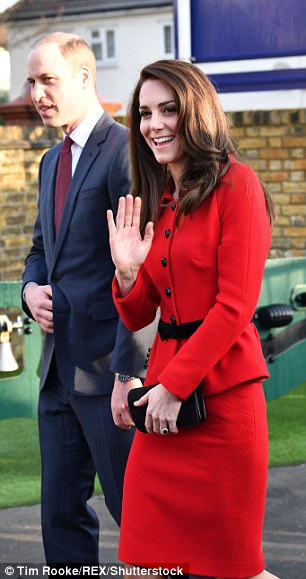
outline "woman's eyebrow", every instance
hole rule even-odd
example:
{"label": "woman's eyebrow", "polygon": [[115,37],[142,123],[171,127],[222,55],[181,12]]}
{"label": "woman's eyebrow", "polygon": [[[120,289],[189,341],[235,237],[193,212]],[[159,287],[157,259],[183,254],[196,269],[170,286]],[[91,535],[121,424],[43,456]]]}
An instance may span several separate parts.
{"label": "woman's eyebrow", "polygon": [[[170,99],[172,100],[162,102],[158,104],[158,107],[161,107],[171,103],[175,103],[175,100],[174,99]],[[141,109],[150,108],[147,105],[139,105],[139,109]]]}

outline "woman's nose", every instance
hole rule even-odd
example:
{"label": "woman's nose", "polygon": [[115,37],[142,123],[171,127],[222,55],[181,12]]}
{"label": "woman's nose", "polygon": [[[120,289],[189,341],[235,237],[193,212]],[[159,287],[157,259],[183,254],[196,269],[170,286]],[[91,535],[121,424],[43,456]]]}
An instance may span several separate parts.
{"label": "woman's nose", "polygon": [[158,114],[152,114],[150,123],[151,129],[156,130],[163,128],[164,124],[160,114],[156,113]]}

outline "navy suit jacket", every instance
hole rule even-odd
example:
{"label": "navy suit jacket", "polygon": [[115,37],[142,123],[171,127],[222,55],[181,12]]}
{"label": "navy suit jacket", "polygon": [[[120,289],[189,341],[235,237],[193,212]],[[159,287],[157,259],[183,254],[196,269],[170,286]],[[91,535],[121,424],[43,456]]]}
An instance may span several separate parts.
{"label": "navy suit jacket", "polygon": [[[43,285],[50,284],[52,288],[54,334],[45,334],[44,341],[40,388],[44,386],[54,350],[61,381],[81,394],[97,395],[109,393],[113,385],[113,374],[108,370],[113,352],[117,371],[144,377],[144,361],[147,348],[151,343],[155,331],[153,327],[135,334],[130,333],[120,321],[111,296],[111,284],[114,273],[114,266],[110,254],[106,213],[110,207],[116,215],[119,196],[127,194],[130,188],[129,146],[128,130],[104,112],[91,134],[81,154],[68,192],[57,238],[55,238],[54,219],[54,193],[57,167],[62,143],[51,148],[42,159],[39,172],[39,210],[34,229],[33,244],[25,263],[23,278],[23,288],[30,281]],[[27,314],[32,315],[24,301],[23,307]]]}

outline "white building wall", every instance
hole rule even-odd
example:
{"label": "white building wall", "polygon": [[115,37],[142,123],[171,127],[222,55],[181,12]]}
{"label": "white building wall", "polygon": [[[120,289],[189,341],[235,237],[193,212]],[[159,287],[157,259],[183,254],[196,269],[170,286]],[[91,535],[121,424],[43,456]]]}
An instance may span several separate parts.
{"label": "white building wall", "polygon": [[116,27],[118,36],[118,59],[116,63],[111,65],[97,65],[97,94],[108,100],[123,102],[123,107],[117,114],[124,114],[131,93],[138,78],[139,72],[145,64],[163,58],[161,35],[161,25],[165,22],[173,21],[172,11],[167,9],[161,9],[157,12],[148,11],[142,15],[139,11],[132,11],[101,16],[84,16],[76,18],[65,18],[60,22],[54,19],[49,25],[37,22],[33,24],[18,24],[9,30],[9,48],[11,59],[11,79],[10,100],[19,97],[27,77],[27,57],[31,47],[38,38],[50,32],[59,31],[74,33],[83,37],[89,42],[91,29],[101,27]]}
{"label": "white building wall", "polygon": [[0,68],[1,72],[0,79],[0,92],[5,92],[9,91],[10,85],[10,59],[9,52],[3,48],[1,46],[0,48]]}
{"label": "white building wall", "polygon": [[[123,107],[117,114],[124,114],[130,95],[137,80],[140,69],[146,64],[163,57],[161,38],[161,23],[173,22],[173,11],[167,8],[157,10],[132,10],[94,15],[86,15],[62,19],[53,19],[50,23],[42,20],[30,24],[24,23],[16,24],[9,30],[9,47],[11,63],[11,80],[10,99],[20,96],[27,74],[26,60],[31,46],[37,38],[49,32],[59,30],[78,34],[90,41],[90,29],[100,27],[116,27],[118,34],[118,59],[116,64],[104,66],[97,65],[97,93],[107,100],[123,102]],[[268,91],[224,93],[219,95],[221,103],[225,111],[261,110],[306,108],[306,89],[298,90]],[[306,56],[272,59],[259,59],[240,61],[202,63],[198,66],[207,74],[263,70],[272,70],[278,68],[305,68]]]}

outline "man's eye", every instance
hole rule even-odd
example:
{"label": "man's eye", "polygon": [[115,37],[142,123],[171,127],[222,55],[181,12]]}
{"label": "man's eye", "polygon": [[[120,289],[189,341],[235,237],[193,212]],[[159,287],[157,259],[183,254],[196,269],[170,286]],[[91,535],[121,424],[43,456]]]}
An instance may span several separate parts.
{"label": "man's eye", "polygon": [[44,77],[42,80],[42,84],[49,84],[54,82],[55,81],[55,77],[48,76],[50,77]]}

